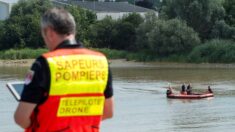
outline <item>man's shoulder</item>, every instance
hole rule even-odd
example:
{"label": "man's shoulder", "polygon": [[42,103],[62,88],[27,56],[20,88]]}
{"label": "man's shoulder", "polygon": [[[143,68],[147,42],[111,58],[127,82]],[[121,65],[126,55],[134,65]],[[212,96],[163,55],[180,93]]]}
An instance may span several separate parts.
{"label": "man's shoulder", "polygon": [[36,58],[32,65],[32,68],[35,69],[35,68],[38,69],[38,68],[41,69],[43,67],[47,66],[47,64],[46,59],[42,56],[38,56],[40,57]]}

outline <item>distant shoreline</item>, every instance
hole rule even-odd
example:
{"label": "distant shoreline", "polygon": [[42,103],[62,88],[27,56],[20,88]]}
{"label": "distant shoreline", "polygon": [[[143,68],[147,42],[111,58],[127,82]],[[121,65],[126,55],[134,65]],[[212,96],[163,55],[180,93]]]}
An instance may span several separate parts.
{"label": "distant shoreline", "polygon": [[34,59],[22,59],[18,60],[0,60],[0,66],[26,66],[27,67],[31,66],[34,61]]}
{"label": "distant shoreline", "polygon": [[126,67],[131,67],[136,68],[140,67],[153,68],[221,68],[234,69],[235,67],[235,63],[233,64],[228,64],[210,63],[201,63],[197,64],[193,63],[186,63],[168,62],[143,62],[127,61],[124,59],[115,59],[110,61],[111,63],[111,67],[115,68]]}
{"label": "distant shoreline", "polygon": [[[221,64],[203,63],[198,64],[188,63],[183,63],[165,62],[141,62],[131,61],[127,61],[124,59],[111,59],[113,60],[109,60],[110,66],[112,68],[123,68],[128,67],[132,68],[145,67],[165,68],[229,68],[227,69],[233,68],[231,69],[235,68],[235,63],[233,64]],[[30,67],[33,63],[36,60],[34,59],[22,59],[18,60],[0,60],[0,66],[3,67],[7,66],[8,67],[13,66],[17,67],[19,66],[26,67]]]}

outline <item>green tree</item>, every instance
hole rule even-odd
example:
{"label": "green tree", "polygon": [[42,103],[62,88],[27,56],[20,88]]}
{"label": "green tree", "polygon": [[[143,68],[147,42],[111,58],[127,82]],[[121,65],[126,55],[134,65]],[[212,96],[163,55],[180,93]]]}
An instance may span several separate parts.
{"label": "green tree", "polygon": [[211,32],[210,37],[216,39],[216,38],[219,39],[219,38],[222,39],[231,39],[235,40],[235,27],[233,27],[229,25],[223,20],[219,21],[217,21],[214,26]]}
{"label": "green tree", "polygon": [[201,62],[218,63],[228,63],[235,62],[235,42],[230,40],[223,40],[217,39],[214,39],[207,41],[203,44],[196,47],[195,47],[189,55],[188,61],[191,62],[197,62],[197,63]]}
{"label": "green tree", "polygon": [[149,45],[152,51],[156,53],[160,56],[167,56],[175,54],[180,55],[184,55],[190,53],[193,48],[199,44],[200,44],[200,40],[197,34],[192,28],[188,27],[186,23],[180,20],[176,19],[171,19],[173,20],[166,20],[168,21],[163,20],[159,20],[157,21],[155,26],[148,35]]}
{"label": "green tree", "polygon": [[43,47],[43,42],[40,31],[40,22],[39,24],[41,14],[47,9],[52,6],[51,5],[49,0],[42,1],[40,0],[29,1],[31,0],[20,0],[17,4],[13,6],[12,11],[9,18],[4,22],[4,26],[2,36],[0,42],[1,40],[1,46],[0,44],[1,49],[16,48],[30,47],[34,48]]}
{"label": "green tree", "polygon": [[118,20],[114,20],[110,17],[107,17],[102,20],[99,21],[95,24],[91,26],[90,27],[90,37],[91,43],[93,47],[104,48],[108,48],[122,50],[133,50],[135,46],[136,34],[136,29],[139,25],[139,24],[143,22],[143,18],[139,15],[134,13],[133,14],[129,14],[125,16]]}
{"label": "green tree", "polygon": [[117,22],[114,28],[114,31],[112,35],[113,36],[112,41],[112,45],[109,47],[113,49],[124,50],[133,50],[136,37],[135,33],[135,28],[133,24],[129,22]]}
{"label": "green tree", "polygon": [[3,31],[4,27],[4,22],[0,20],[0,30],[1,28],[0,33],[0,48],[2,44],[1,38],[3,37],[3,33],[4,29]]}
{"label": "green tree", "polygon": [[136,34],[136,28],[138,28],[140,24],[144,22],[144,20],[139,14],[135,13],[131,13],[129,14],[124,16],[120,19],[117,22],[114,28],[113,41],[113,45],[112,43],[111,48],[116,49],[131,50],[135,50]]}
{"label": "green tree", "polygon": [[226,13],[225,19],[226,23],[230,25],[231,26],[235,27],[235,1],[233,0],[225,0],[224,4],[223,5],[225,9]]}
{"label": "green tree", "polygon": [[222,0],[164,0],[162,6],[163,4],[160,16],[167,19],[178,18],[186,21],[188,25],[188,26],[192,27],[195,31],[199,33],[199,36],[203,39],[208,39],[211,31],[216,21],[223,20],[225,13],[225,11],[222,5]]}
{"label": "green tree", "polygon": [[121,18],[121,22],[129,22],[130,23],[136,28],[142,23],[144,22],[144,18],[140,16],[142,15],[135,13],[129,13],[131,14],[126,15]]}
{"label": "green tree", "polygon": [[0,20],[0,27],[2,28],[4,24],[4,21]]}
{"label": "green tree", "polygon": [[137,0],[139,1],[135,1],[135,5],[137,5],[145,8],[154,9],[154,3],[149,0]]}
{"label": "green tree", "polygon": [[151,33],[151,30],[155,27],[156,23],[156,22],[158,19],[158,18],[155,13],[151,12],[150,12],[145,15],[145,21],[139,25],[139,26],[136,30],[136,36],[135,49],[136,51],[141,50],[146,50],[150,49],[148,42],[148,36],[147,36],[150,31]]}
{"label": "green tree", "polygon": [[[3,25],[0,41],[0,49],[19,48],[29,47],[32,48],[37,48],[44,47],[44,43],[42,37],[41,38],[40,23],[40,18],[43,13],[48,9],[52,7],[52,4],[50,0],[20,0],[17,4],[13,6],[12,11],[9,18],[4,23],[4,27]],[[77,24],[77,37],[82,41],[86,41],[87,39],[88,29],[89,25],[95,22],[96,18],[95,14],[87,10],[82,9],[77,6],[65,6],[64,8],[68,10],[74,17]]]}
{"label": "green tree", "polygon": [[111,17],[105,17],[105,18],[90,26],[90,32],[89,36],[90,40],[90,46],[94,47],[98,48],[96,47],[103,48],[110,48],[112,44],[113,40],[112,41],[113,35],[114,30],[113,29],[116,23]]}

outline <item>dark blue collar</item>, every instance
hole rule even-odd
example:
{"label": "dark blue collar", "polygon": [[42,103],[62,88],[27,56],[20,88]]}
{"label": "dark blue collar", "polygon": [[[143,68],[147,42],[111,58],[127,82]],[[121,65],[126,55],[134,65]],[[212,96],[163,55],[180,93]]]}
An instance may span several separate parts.
{"label": "dark blue collar", "polygon": [[65,40],[61,42],[55,49],[68,48],[78,47],[79,48],[83,47],[81,43],[79,41],[73,40]]}

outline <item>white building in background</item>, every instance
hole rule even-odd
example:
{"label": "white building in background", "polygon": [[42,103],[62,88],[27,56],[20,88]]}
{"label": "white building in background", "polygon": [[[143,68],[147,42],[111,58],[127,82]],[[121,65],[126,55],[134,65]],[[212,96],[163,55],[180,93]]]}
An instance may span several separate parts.
{"label": "white building in background", "polygon": [[141,15],[141,16],[145,16],[146,13],[151,12],[155,12],[158,17],[158,12],[145,8],[131,4],[130,4],[127,2],[101,2],[101,0],[97,2],[97,1],[92,2],[83,0],[85,1],[78,0],[74,1],[60,0],[52,0],[54,4],[71,5],[76,5],[82,8],[95,12],[97,16],[97,19],[100,20],[106,17],[107,16],[111,16],[113,20],[114,19],[118,19],[130,13],[137,13]]}
{"label": "white building in background", "polygon": [[20,0],[0,0],[0,20],[4,20],[8,18],[10,14],[12,6],[14,6],[12,5],[16,3]]}

